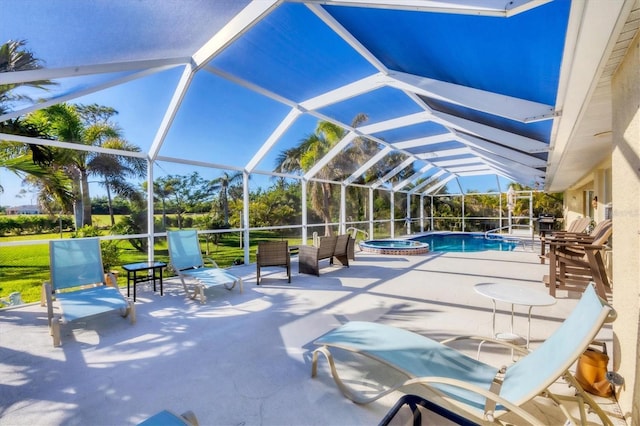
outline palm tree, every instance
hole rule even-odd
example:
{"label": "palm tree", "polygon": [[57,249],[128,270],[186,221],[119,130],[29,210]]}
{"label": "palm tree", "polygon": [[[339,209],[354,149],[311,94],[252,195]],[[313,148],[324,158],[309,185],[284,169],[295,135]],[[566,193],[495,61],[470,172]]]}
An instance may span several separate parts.
{"label": "palm tree", "polygon": [[[72,181],[71,188],[73,195],[77,226],[92,225],[89,179],[91,175],[99,176],[109,195],[111,190],[134,200],[139,196],[132,185],[126,182],[127,176],[144,176],[146,172],[146,163],[143,159],[76,150],[58,149],[56,153],[56,160]],[[44,129],[50,138],[73,143],[132,151],[140,151],[138,147],[132,145],[120,138],[120,130],[108,120],[116,111],[108,107],[59,104],[34,112],[28,117],[28,121]]]}
{"label": "palm tree", "polygon": [[[42,68],[42,61],[34,56],[34,54],[25,48],[26,40],[10,40],[0,46],[0,73],[5,72],[12,72],[38,69]],[[46,90],[47,86],[56,84],[48,80],[38,80],[22,83],[0,84],[0,114],[7,112],[11,103],[20,100],[31,100],[27,95],[14,93],[15,89],[22,86]]]}
{"label": "palm tree", "polygon": [[229,227],[229,204],[228,200],[229,190],[232,185],[242,180],[242,172],[237,172],[230,174],[227,172],[223,172],[221,176],[213,180],[209,184],[209,189],[213,192],[219,191],[219,198],[220,208],[223,214],[224,226]]}
{"label": "palm tree", "polygon": [[[286,173],[303,173],[309,170],[341,140],[346,136],[347,130],[333,123],[325,121],[319,121],[314,133],[301,140],[298,145],[282,152],[277,158],[275,171]],[[319,213],[325,224],[325,235],[332,235],[332,230],[329,224],[331,220],[331,201],[333,197],[333,186],[326,181],[345,178],[347,171],[356,159],[368,142],[360,138],[356,138],[352,143],[349,149],[342,155],[335,158],[316,175],[319,181],[311,181],[309,188],[310,200],[312,208]],[[367,119],[366,115],[360,114],[353,121],[352,126],[356,127]]]}
{"label": "palm tree", "polygon": [[[108,154],[97,154],[91,158],[87,164],[91,174],[101,177],[101,185],[105,188],[107,195],[108,207],[111,220],[111,225],[115,226],[115,219],[113,211],[112,192],[121,197],[137,203],[142,202],[142,197],[136,186],[130,183],[127,179],[129,177],[143,177],[146,173],[147,164],[145,159],[136,157],[120,156]],[[101,147],[133,152],[140,152],[140,147],[134,145],[120,138],[110,138],[101,143]]]}
{"label": "palm tree", "polygon": [[[161,178],[153,182],[153,193],[155,201],[160,200],[161,204],[162,214],[162,231],[166,230],[166,209],[167,199],[172,196],[175,190],[174,185],[173,187],[172,182],[165,178]],[[146,180],[142,184],[142,189],[146,192],[148,188],[148,184]]]}
{"label": "palm tree", "polygon": [[[41,145],[4,142],[0,144],[0,165],[24,178],[29,176],[42,181],[42,186],[47,187],[61,205],[68,205],[70,200],[69,182],[64,174],[49,168],[53,162],[53,154],[50,148]],[[0,73],[31,70],[42,68],[42,61],[35,57],[33,53],[25,48],[26,40],[10,40],[0,46]],[[39,80],[21,83],[0,84],[0,115],[10,111],[12,102],[27,100],[31,100],[27,95],[16,93],[15,89],[22,87],[28,87],[46,90],[48,86],[57,84],[47,80]],[[41,137],[42,134],[37,127],[25,122],[19,118],[0,121],[0,132],[10,134],[32,137]]]}

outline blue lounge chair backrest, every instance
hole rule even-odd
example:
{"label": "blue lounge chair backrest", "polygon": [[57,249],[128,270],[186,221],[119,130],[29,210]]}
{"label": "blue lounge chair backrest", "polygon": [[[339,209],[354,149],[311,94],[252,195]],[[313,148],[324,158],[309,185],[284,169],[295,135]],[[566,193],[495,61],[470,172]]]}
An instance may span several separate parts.
{"label": "blue lounge chair backrest", "polygon": [[593,285],[588,285],[574,310],[558,329],[541,345],[532,352],[508,368],[500,391],[500,395],[510,401],[519,404],[530,399],[549,386],[571,366],[596,336],[604,323],[615,318],[615,311],[604,301],[597,294]]}
{"label": "blue lounge chair backrest", "polygon": [[50,241],[50,267],[51,277],[50,281],[53,291],[104,282],[104,274],[101,253],[100,243],[98,238],[80,238],[76,239],[69,239]]}
{"label": "blue lounge chair backrest", "polygon": [[171,263],[175,269],[180,270],[203,266],[203,261],[200,247],[197,235],[197,231],[193,230],[182,230],[178,231],[167,231],[169,254]]}

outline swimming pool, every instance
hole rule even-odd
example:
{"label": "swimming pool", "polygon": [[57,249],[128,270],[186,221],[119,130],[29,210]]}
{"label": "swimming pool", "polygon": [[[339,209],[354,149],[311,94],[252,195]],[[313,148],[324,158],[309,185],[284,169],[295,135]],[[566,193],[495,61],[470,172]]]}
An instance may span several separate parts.
{"label": "swimming pool", "polygon": [[429,250],[429,246],[426,242],[417,241],[413,239],[387,239],[383,240],[369,240],[361,242],[360,245],[361,250],[370,253],[394,255],[414,255],[427,253]]}
{"label": "swimming pool", "polygon": [[496,251],[513,251],[518,244],[518,241],[497,235],[493,235],[488,238],[482,233],[436,233],[432,234],[427,234],[412,238],[410,240],[429,244],[430,251],[435,252],[470,252],[487,251],[491,250]]}

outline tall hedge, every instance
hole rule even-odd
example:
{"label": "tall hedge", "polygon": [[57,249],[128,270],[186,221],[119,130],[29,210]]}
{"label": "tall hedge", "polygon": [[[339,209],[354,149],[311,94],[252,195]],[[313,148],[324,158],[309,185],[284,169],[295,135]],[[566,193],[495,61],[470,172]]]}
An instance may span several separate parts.
{"label": "tall hedge", "polygon": [[28,234],[51,233],[60,231],[60,225],[62,225],[62,230],[65,231],[73,228],[73,218],[70,216],[62,216],[61,218],[53,216],[35,215],[17,215],[15,216],[0,216],[0,235],[14,234],[15,235]]}

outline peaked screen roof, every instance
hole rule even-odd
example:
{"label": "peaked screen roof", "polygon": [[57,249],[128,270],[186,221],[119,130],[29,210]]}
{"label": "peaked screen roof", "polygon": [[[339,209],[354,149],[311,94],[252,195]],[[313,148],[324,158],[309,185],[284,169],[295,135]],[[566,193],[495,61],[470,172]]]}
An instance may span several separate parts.
{"label": "peaked screen roof", "polygon": [[[174,160],[260,173],[272,172],[276,156],[311,132],[319,119],[332,122],[346,129],[346,136],[304,175],[311,180],[356,139],[371,141],[372,154],[330,177],[339,182],[358,183],[420,193],[437,189],[424,182],[446,182],[465,177],[492,175],[531,186],[544,187],[549,150],[561,125],[562,107],[570,82],[567,58],[571,58],[580,17],[574,17],[570,0],[453,0],[447,1],[413,0],[256,1],[160,0],[78,2],[74,0],[50,2],[0,0],[0,38],[27,41],[29,49],[45,62],[43,69],[0,74],[0,85],[50,78],[59,84],[36,103],[16,103],[0,120],[9,119],[57,102],[86,100],[97,94],[112,91],[116,110],[131,108],[148,130],[133,135],[151,160]],[[396,167],[374,180],[364,180],[367,170],[386,158]],[[391,181],[408,166],[413,174]],[[366,121],[351,126],[358,114],[364,114]]]}

